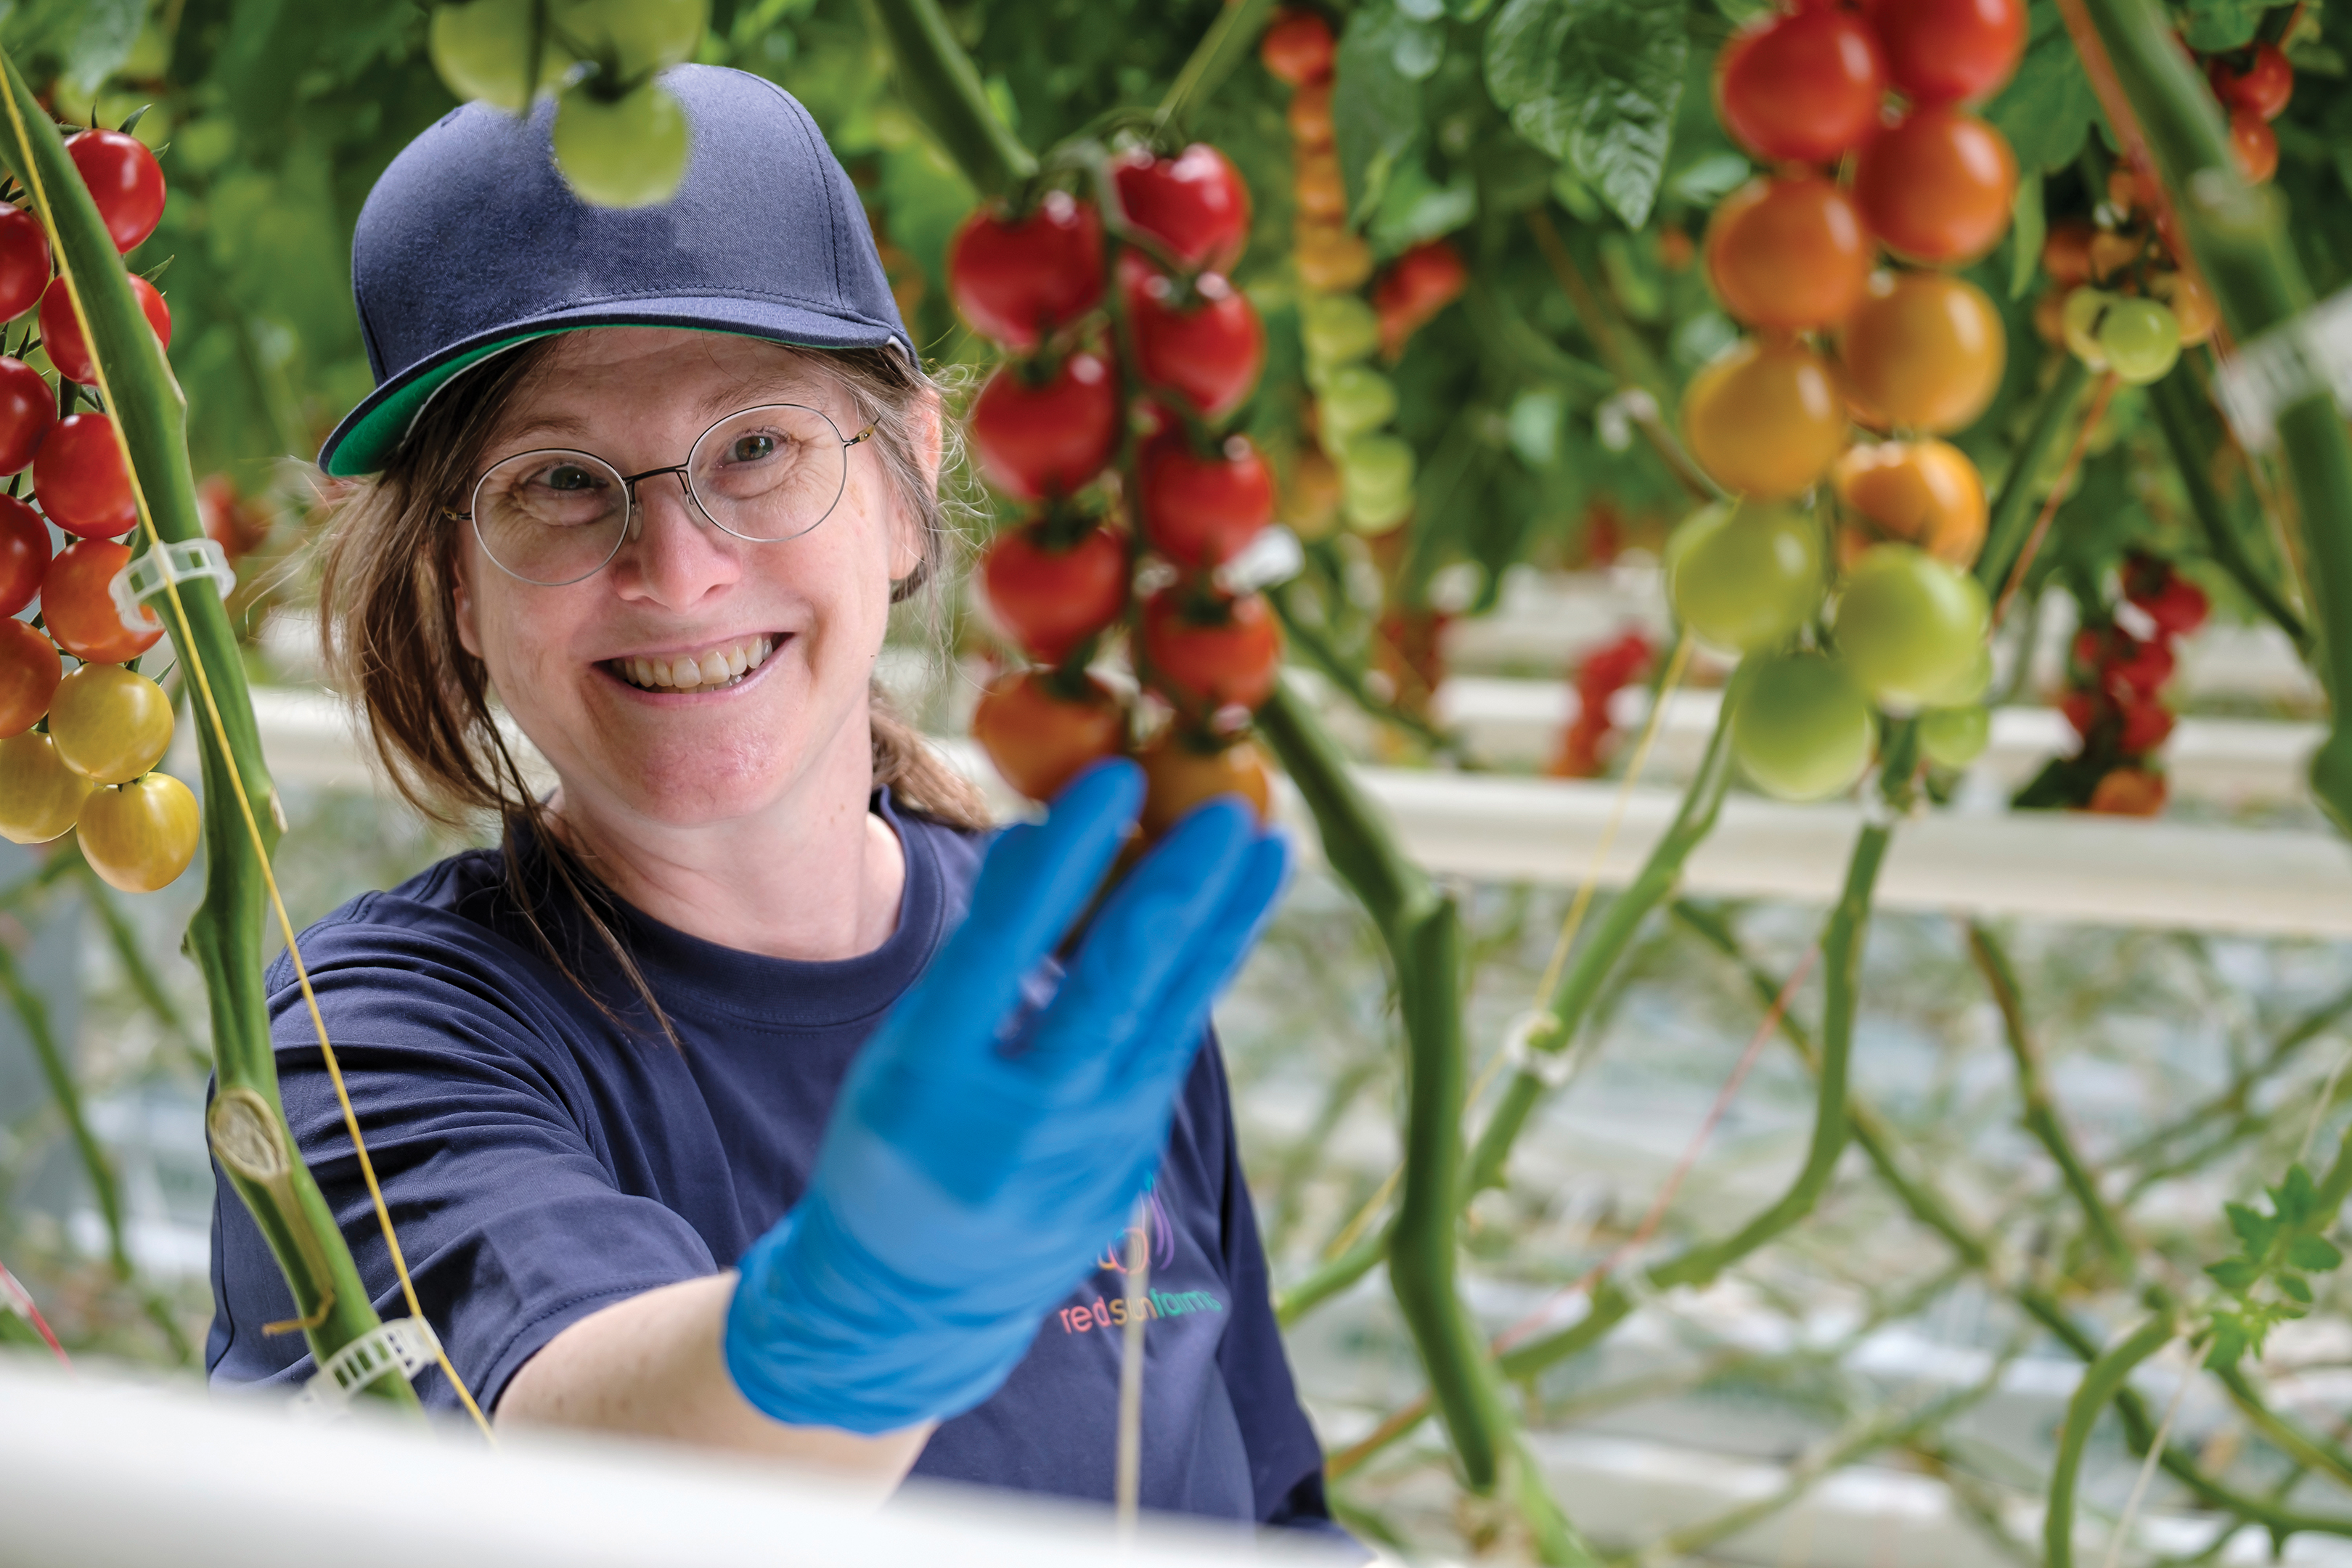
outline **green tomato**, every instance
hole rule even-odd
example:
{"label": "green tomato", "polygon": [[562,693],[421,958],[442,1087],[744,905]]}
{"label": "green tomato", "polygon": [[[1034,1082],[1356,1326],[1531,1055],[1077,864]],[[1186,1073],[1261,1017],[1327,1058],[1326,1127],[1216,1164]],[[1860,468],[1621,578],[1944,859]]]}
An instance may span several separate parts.
{"label": "green tomato", "polygon": [[1879,703],[1907,709],[1927,706],[1963,681],[1981,650],[1990,628],[1990,606],[1984,590],[1972,576],[1906,543],[1881,543],[1866,551],[1849,572],[1839,600],[1834,626],[1838,647],[1864,689]]}
{"label": "green tomato", "polygon": [[1808,514],[1782,506],[1744,501],[1735,505],[1720,502],[1692,514],[1669,540],[1665,554],[1668,591],[1676,615],[1696,636],[1710,645],[1745,654],[1780,645],[1807,622],[1822,601],[1824,584],[1822,530]]}
{"label": "green tomato", "polygon": [[434,8],[428,30],[428,54],[446,85],[460,99],[482,100],[512,113],[525,112],[538,87],[551,87],[574,60],[551,37],[543,39],[536,73],[532,71],[533,0],[467,0],[462,4],[446,4]]}
{"label": "green tomato", "polygon": [[1748,777],[1763,792],[1784,800],[1822,800],[1849,791],[1868,767],[1876,734],[1868,701],[1850,673],[1840,663],[1811,651],[1749,660],[1754,668],[1738,686],[1729,734],[1734,754]]}
{"label": "green tomato", "polygon": [[1412,447],[1395,435],[1374,434],[1347,444],[1338,455],[1344,492],[1370,499],[1388,498],[1411,489],[1415,468]]}
{"label": "green tomato", "polygon": [[1931,709],[1921,716],[1919,732],[1920,746],[1929,761],[1944,768],[1957,770],[1968,767],[1982,754],[1990,741],[1990,711],[1980,705]]}
{"label": "green tomato", "polygon": [[2098,340],[2098,328],[2108,306],[2116,302],[2116,296],[2096,289],[2080,287],[2072,291],[2065,300],[2062,318],[2063,335],[2069,349],[2094,372],[2106,369],[2106,356]]}
{"label": "green tomato", "polygon": [[628,81],[689,58],[701,43],[708,19],[708,0],[552,0],[551,20],[560,36],[583,58],[597,60],[620,80]]}
{"label": "green tomato", "polygon": [[1991,686],[1994,668],[1990,646],[1987,643],[1979,645],[1976,657],[1963,673],[1952,682],[1927,695],[1926,701],[1932,708],[1963,708],[1980,703]]}
{"label": "green tomato", "polygon": [[551,140],[558,166],[575,194],[591,205],[618,208],[655,205],[674,196],[686,171],[691,145],[685,112],[676,98],[656,83],[647,82],[612,100],[598,97],[583,82],[566,89],[561,96]]}
{"label": "green tomato", "polygon": [[2180,351],[2180,325],[2173,311],[2160,302],[2142,298],[2123,298],[2110,305],[2097,327],[2097,341],[2110,368],[2123,382],[2141,385],[2158,379],[2171,369]]}
{"label": "green tomato", "polygon": [[1380,344],[1379,318],[1370,304],[1354,294],[1310,294],[1300,305],[1301,334],[1311,374],[1319,375],[1339,366],[1368,357]]}
{"label": "green tomato", "polygon": [[1398,409],[1398,397],[1393,384],[1387,377],[1366,364],[1353,363],[1335,369],[1321,390],[1319,407],[1323,430],[1342,446],[1389,423]]}
{"label": "green tomato", "polygon": [[1399,526],[1411,516],[1416,500],[1414,489],[1409,486],[1391,495],[1368,497],[1350,492],[1343,496],[1342,514],[1349,528],[1357,533],[1370,536],[1387,533]]}

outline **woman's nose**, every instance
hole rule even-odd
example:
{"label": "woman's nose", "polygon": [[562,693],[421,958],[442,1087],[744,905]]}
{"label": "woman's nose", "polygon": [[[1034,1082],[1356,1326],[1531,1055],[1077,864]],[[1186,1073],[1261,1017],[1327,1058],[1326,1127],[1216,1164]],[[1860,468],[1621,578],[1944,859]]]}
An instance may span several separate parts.
{"label": "woman's nose", "polygon": [[686,491],[682,473],[657,474],[637,482],[630,531],[612,566],[616,589],[624,598],[651,601],[669,609],[687,609],[740,577],[740,563],[733,540],[703,518]]}

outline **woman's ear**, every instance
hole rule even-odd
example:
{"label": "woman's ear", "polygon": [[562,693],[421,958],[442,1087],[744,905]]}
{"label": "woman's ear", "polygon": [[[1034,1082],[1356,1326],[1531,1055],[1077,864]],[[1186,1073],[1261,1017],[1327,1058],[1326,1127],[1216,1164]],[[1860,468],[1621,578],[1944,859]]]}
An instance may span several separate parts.
{"label": "woman's ear", "polygon": [[460,644],[467,653],[478,659],[482,658],[470,585],[470,566],[463,542],[458,542],[449,551],[448,564],[453,620]]}
{"label": "woman's ear", "polygon": [[[944,434],[942,405],[937,393],[927,388],[909,411],[914,450],[927,491],[936,494],[943,456]],[[907,581],[926,563],[927,543],[919,520],[908,507],[893,507],[894,519],[892,559],[888,574],[894,584]]]}

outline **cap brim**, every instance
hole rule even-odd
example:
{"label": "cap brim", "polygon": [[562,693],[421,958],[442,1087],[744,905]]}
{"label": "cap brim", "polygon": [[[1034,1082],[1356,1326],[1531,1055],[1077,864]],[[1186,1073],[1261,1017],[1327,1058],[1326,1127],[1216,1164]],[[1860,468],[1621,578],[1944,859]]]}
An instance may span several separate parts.
{"label": "cap brim", "polygon": [[890,324],[856,321],[779,302],[702,296],[601,302],[502,325],[497,331],[460,342],[392,375],[346,416],[323,443],[318,461],[329,475],[344,479],[375,473],[387,465],[435,395],[459,373],[504,349],[556,333],[607,326],[665,327],[751,336],[793,347],[841,349],[894,346],[912,353]]}

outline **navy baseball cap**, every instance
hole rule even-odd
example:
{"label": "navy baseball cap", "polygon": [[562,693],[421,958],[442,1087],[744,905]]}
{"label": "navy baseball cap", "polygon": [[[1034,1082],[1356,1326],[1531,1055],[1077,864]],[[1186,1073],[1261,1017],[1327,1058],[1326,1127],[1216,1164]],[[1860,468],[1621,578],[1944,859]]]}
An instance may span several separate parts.
{"label": "navy baseball cap", "polygon": [[318,460],[334,477],[371,474],[386,465],[435,392],[460,371],[503,348],[559,331],[610,325],[680,327],[738,333],[796,346],[832,349],[896,346],[915,365],[920,361],[898,313],[856,189],[803,106],[764,79],[724,68],[681,65],[659,79],[683,102],[691,132],[690,163],[672,201],[639,209],[598,208],[577,198],[553,166],[551,138],[555,104],[543,99],[525,119],[478,102],[455,110],[406,146],[373,187],[355,226],[352,268],[357,310],[377,387],[328,437]]}

